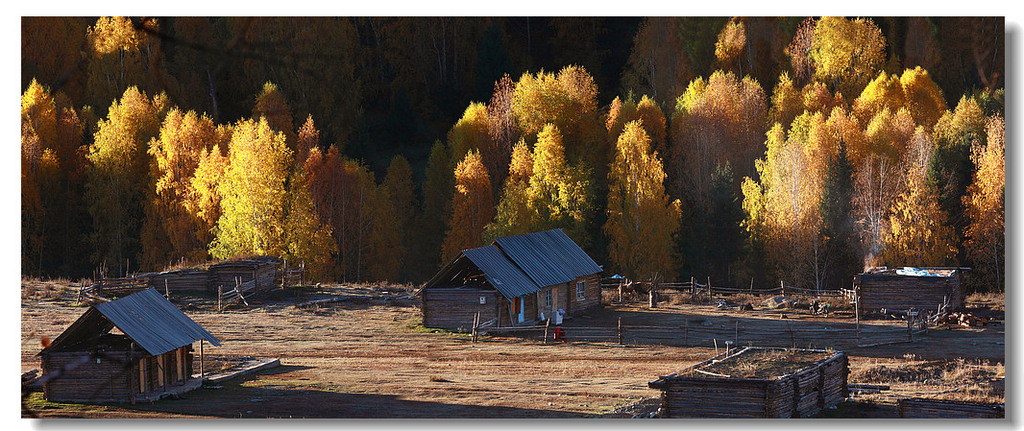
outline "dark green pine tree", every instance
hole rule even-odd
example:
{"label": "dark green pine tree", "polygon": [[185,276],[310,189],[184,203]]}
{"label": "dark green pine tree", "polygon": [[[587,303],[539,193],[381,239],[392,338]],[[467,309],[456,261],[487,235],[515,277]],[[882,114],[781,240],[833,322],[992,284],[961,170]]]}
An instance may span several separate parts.
{"label": "dark green pine tree", "polygon": [[840,142],[838,153],[830,157],[827,165],[819,207],[820,214],[822,218],[817,266],[822,288],[833,289],[843,288],[862,267],[857,251],[856,238],[851,216],[853,188],[853,168],[848,159],[845,142]]}

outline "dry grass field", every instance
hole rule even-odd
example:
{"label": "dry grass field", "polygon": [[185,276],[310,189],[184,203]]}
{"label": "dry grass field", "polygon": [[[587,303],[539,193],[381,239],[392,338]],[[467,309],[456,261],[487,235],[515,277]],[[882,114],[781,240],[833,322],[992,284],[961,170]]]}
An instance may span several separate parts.
{"label": "dry grass field", "polygon": [[[658,392],[647,387],[647,382],[712,356],[715,348],[593,343],[546,344],[516,337],[484,337],[476,344],[468,336],[419,327],[418,301],[409,297],[411,287],[333,285],[300,295],[284,293],[218,314],[207,298],[178,299],[188,315],[220,339],[222,347],[205,346],[207,372],[217,371],[241,358],[281,358],[281,367],[227,381],[216,388],[203,388],[176,399],[132,405],[83,405],[48,403],[37,392],[24,400],[25,414],[46,417],[219,417],[249,418],[286,417],[460,417],[629,417],[656,411]],[[906,396],[929,396],[1002,402],[1003,326],[992,324],[979,328],[959,328],[933,331],[914,343],[847,350],[851,359],[851,382],[891,385],[891,390],[854,398],[883,406],[851,411],[850,416],[892,416],[894,399]],[[23,282],[21,355],[22,371],[38,368],[41,337],[55,338],[86,309],[75,305],[75,283],[47,283],[29,280]],[[635,306],[608,306],[587,324],[608,324],[619,317],[644,322],[677,319],[735,319],[739,311],[723,311],[710,306],[678,304],[651,310]],[[353,299],[316,308],[296,308],[295,303],[328,295],[347,295]],[[780,320],[777,312],[746,312],[742,318],[771,327]],[[805,323],[844,324],[850,323],[807,316],[789,317]]]}

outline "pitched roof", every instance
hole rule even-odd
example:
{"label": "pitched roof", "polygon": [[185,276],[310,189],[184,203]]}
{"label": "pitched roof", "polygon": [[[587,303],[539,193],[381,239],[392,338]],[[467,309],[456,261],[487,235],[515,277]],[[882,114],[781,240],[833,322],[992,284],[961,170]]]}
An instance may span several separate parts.
{"label": "pitched roof", "polygon": [[539,291],[540,287],[518,267],[494,244],[483,247],[463,251],[464,255],[482,271],[489,282],[506,297],[511,298]]}
{"label": "pitched roof", "polygon": [[150,355],[158,355],[201,340],[206,340],[217,346],[221,345],[219,340],[187,316],[154,289],[150,288],[122,298],[93,306],[57,338],[44,352],[55,349],[62,345],[70,344],[97,333],[105,333],[115,326]]}
{"label": "pitched roof", "polygon": [[568,282],[580,276],[598,273],[603,270],[583,250],[559,229],[501,238],[490,245],[463,251],[447,264],[425,284],[423,288],[429,288],[438,284],[452,282],[468,275],[471,268],[467,260],[482,271],[488,282],[508,298],[512,298],[539,291],[542,287]]}
{"label": "pitched roof", "polygon": [[551,230],[495,239],[495,242],[508,257],[539,286],[547,286],[567,282],[581,276],[599,273],[603,270],[574,242],[560,229]]}

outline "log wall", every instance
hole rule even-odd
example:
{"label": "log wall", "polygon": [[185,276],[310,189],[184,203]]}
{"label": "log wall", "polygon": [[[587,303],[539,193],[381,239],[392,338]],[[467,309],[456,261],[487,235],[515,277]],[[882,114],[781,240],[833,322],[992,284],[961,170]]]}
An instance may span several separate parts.
{"label": "log wall", "polygon": [[1005,405],[981,404],[952,401],[921,399],[899,399],[897,405],[898,417],[913,418],[1005,418]]}
{"label": "log wall", "polygon": [[[457,331],[471,331],[475,313],[480,312],[480,321],[483,322],[498,317],[498,308],[506,306],[504,297],[500,296],[497,291],[480,289],[438,289],[424,289],[421,309],[423,314],[423,326],[430,328],[439,328]],[[485,304],[480,304],[480,297],[484,298]]]}
{"label": "log wall", "polygon": [[895,310],[906,310],[912,308],[919,310],[935,310],[947,297],[952,309],[963,308],[963,295],[961,277],[957,274],[947,277],[921,277],[880,274],[862,274],[854,277],[854,284],[859,296],[861,310],[871,312],[883,308]]}
{"label": "log wall", "polygon": [[[52,379],[43,386],[44,399],[57,402],[133,402],[139,400],[157,400],[163,393],[176,392],[178,388],[192,383],[193,356],[190,345],[162,354],[162,365],[157,356],[149,356],[140,351],[130,352],[106,352],[98,359],[93,359],[64,371],[60,376]],[[53,352],[45,354],[42,361],[43,375],[63,369],[68,365],[92,354],[87,351],[72,352]],[[179,367],[179,356],[182,363]]]}
{"label": "log wall", "polygon": [[[664,376],[648,385],[662,391],[661,417],[776,417],[806,417],[816,414],[826,407],[841,402],[847,395],[848,362],[845,353],[838,352],[828,359],[794,373],[772,379],[763,379],[705,376],[694,374]],[[724,354],[711,360],[724,358]]]}
{"label": "log wall", "polygon": [[[588,312],[596,308],[600,307],[601,294],[600,279],[597,273],[590,275],[579,277],[574,281],[569,283],[568,289],[571,302],[567,311],[571,316],[580,315]],[[584,282],[585,299],[579,300],[576,295],[576,283],[580,281]]]}

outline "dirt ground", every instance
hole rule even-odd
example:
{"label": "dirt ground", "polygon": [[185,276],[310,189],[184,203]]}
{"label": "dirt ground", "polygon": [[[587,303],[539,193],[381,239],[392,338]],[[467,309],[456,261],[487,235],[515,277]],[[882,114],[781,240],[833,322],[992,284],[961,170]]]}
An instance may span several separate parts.
{"label": "dirt ground", "polygon": [[[318,294],[299,297],[287,292],[245,308],[216,313],[203,297],[178,300],[188,315],[220,339],[222,347],[205,346],[207,372],[219,370],[229,359],[243,357],[280,358],[282,366],[159,402],[103,406],[48,403],[37,392],[24,400],[24,416],[59,417],[217,417],[227,418],[420,417],[646,417],[657,409],[658,392],[647,387],[647,382],[712,356],[715,348],[593,343],[547,344],[515,337],[485,337],[473,344],[468,336],[421,328],[419,308],[407,289],[344,285],[321,288]],[[1003,326],[932,331],[916,343],[851,350],[851,377],[898,382],[889,392],[859,396],[865,407],[853,408],[849,416],[892,416],[895,397],[975,387],[1002,398]],[[75,306],[73,290],[57,294],[39,286],[23,286],[22,315],[22,371],[38,368],[42,337],[53,339],[86,310]],[[777,312],[723,311],[710,306],[676,305],[650,310],[633,306],[609,306],[590,320],[604,324],[620,317],[640,322],[679,319],[746,319],[770,327],[780,320]],[[930,378],[883,371],[926,363],[942,369]],[[295,308],[295,302],[343,294],[353,299],[312,309]],[[962,369],[981,369],[978,373],[956,372],[955,358],[969,358]],[[828,324],[847,324],[839,319],[824,320]],[[795,317],[808,323],[821,319]]]}

